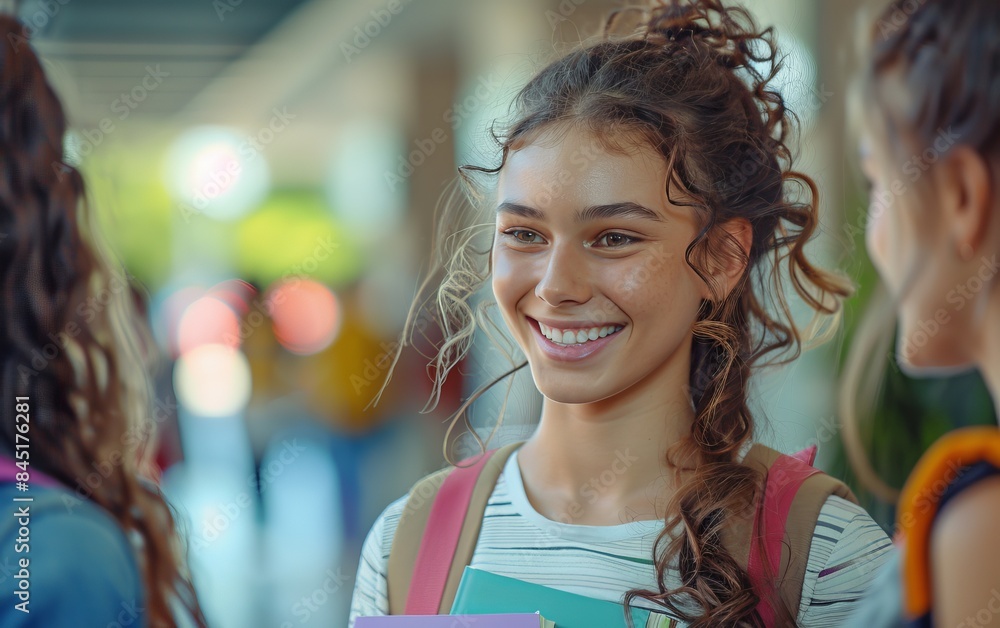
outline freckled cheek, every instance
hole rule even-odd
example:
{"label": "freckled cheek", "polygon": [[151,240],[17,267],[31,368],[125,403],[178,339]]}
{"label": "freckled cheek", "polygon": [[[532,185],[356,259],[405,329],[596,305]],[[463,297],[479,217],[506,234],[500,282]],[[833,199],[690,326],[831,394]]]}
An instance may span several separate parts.
{"label": "freckled cheek", "polygon": [[660,308],[668,306],[671,301],[681,296],[682,287],[676,279],[683,271],[679,269],[670,269],[662,264],[644,264],[610,273],[604,279],[604,283],[608,288],[607,294],[612,295],[612,298],[619,301],[620,307],[633,309]]}
{"label": "freckled cheek", "polygon": [[520,264],[511,258],[510,253],[501,249],[494,249],[492,261],[492,285],[494,296],[505,316],[514,312],[518,302],[534,288],[531,282],[531,273],[525,264]]}
{"label": "freckled cheek", "polygon": [[610,286],[616,287],[615,292],[627,297],[631,297],[641,293],[648,284],[650,277],[649,273],[640,267],[610,274],[606,279],[606,283]]}

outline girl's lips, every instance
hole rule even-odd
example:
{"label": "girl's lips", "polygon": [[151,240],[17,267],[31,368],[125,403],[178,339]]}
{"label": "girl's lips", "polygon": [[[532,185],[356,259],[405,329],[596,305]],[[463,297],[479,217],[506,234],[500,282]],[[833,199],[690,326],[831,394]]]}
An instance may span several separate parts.
{"label": "girl's lips", "polygon": [[577,344],[565,345],[556,343],[548,339],[541,331],[537,320],[528,317],[529,324],[538,343],[543,352],[553,360],[569,362],[581,360],[594,354],[615,340],[624,327],[602,338]]}

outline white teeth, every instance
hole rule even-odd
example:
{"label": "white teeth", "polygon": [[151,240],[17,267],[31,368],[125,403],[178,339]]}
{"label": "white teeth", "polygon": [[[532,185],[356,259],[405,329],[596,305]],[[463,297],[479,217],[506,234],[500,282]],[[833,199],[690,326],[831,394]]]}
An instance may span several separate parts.
{"label": "white teeth", "polygon": [[566,345],[579,344],[605,337],[620,330],[622,326],[614,325],[572,330],[561,330],[549,327],[539,322],[539,327],[543,335],[553,342]]}

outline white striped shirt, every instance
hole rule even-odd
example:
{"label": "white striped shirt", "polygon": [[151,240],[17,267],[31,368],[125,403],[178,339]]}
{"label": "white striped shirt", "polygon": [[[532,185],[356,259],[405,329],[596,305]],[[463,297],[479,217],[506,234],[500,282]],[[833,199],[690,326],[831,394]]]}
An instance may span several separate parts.
{"label": "white striped shirt", "polygon": [[[658,591],[653,556],[653,544],[664,526],[664,521],[638,521],[608,526],[577,525],[552,521],[535,511],[526,497],[515,452],[509,458],[488,501],[471,566],[505,576],[603,600],[622,603],[625,591],[636,588]],[[840,626],[889,557],[892,544],[884,532],[861,507],[833,495],[822,506],[811,543],[797,622],[802,627]],[[389,554],[396,527],[407,499],[405,495],[388,506],[372,527],[363,546],[350,613],[350,628],[357,616],[384,615],[388,613],[386,574]],[[666,572],[667,587],[674,588],[681,585],[676,569]],[[632,605],[650,608],[658,608],[637,598]]]}

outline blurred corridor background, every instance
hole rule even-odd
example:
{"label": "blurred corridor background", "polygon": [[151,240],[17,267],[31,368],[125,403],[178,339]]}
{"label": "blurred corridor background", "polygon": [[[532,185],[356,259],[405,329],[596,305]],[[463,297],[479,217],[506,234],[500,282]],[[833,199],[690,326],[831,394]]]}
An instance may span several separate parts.
{"label": "blurred corridor background", "polygon": [[[159,459],[164,489],[182,514],[198,592],[212,625],[222,627],[341,626],[346,619],[361,542],[378,513],[423,475],[442,467],[445,422],[467,393],[508,366],[484,338],[452,379],[438,408],[421,415],[432,385],[419,351],[406,351],[378,405],[370,404],[384,379],[430,246],[432,213],[462,163],[495,164],[488,128],[495,119],[503,123],[512,94],[545,62],[586,35],[618,0],[41,0],[22,2],[18,14],[35,32],[32,39],[73,123],[66,151],[89,179],[92,206],[129,275],[118,278],[117,289],[130,290],[147,314],[164,357],[152,419],[160,431]],[[860,8],[879,5],[858,0],[749,0],[746,4],[762,23],[775,25],[788,57],[780,85],[803,124],[799,166],[819,182],[825,231],[813,245],[828,265],[843,268],[861,286],[836,341],[806,354],[792,366],[760,374],[754,404],[767,419],[760,440],[788,452],[818,443],[822,468],[851,479],[840,443],[835,384],[850,329],[875,280],[863,251],[865,200],[845,109]],[[874,423],[872,456],[885,478],[898,486],[925,445],[953,425],[993,422],[991,406],[976,375],[914,384],[887,363],[886,408]],[[518,375],[496,444],[529,436],[541,403],[526,371]],[[473,423],[485,436],[496,420],[501,404],[489,396],[474,406]],[[870,500],[865,504],[888,529],[893,508]],[[435,342],[430,325],[422,342]]]}

